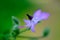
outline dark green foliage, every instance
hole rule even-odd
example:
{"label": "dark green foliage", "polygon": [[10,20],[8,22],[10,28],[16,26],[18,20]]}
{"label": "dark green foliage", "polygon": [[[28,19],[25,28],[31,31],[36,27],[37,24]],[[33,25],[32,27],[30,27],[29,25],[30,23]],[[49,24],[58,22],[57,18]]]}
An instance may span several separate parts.
{"label": "dark green foliage", "polygon": [[50,33],[50,29],[49,28],[45,28],[43,33],[43,37],[49,36],[47,35]]}
{"label": "dark green foliage", "polygon": [[15,38],[19,35],[19,29],[17,29],[12,32],[12,37]]}

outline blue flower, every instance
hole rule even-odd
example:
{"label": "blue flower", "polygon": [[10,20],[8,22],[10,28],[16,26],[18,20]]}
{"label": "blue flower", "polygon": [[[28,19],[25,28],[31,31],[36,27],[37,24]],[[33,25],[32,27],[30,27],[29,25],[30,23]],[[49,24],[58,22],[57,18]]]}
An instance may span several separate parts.
{"label": "blue flower", "polygon": [[41,10],[37,10],[34,14],[35,15],[31,16],[28,14],[27,15],[30,20],[25,20],[24,18],[24,22],[25,22],[27,27],[32,29],[30,30],[33,32],[35,32],[34,28],[36,24],[40,21],[45,20],[47,20],[50,15],[50,14],[46,12],[42,12]]}

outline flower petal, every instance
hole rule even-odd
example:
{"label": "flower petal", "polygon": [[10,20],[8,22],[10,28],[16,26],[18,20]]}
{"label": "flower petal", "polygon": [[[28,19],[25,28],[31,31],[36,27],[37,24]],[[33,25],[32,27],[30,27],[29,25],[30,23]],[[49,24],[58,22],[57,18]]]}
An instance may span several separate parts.
{"label": "flower petal", "polygon": [[30,20],[24,20],[24,21],[26,24],[26,26],[30,27]]}
{"label": "flower petal", "polygon": [[50,15],[50,14],[46,12],[42,12],[41,17],[40,15],[40,20],[47,20]]}
{"label": "flower petal", "polygon": [[34,27],[36,26],[32,25],[31,27],[31,31],[34,32],[35,32]]}
{"label": "flower petal", "polygon": [[35,24],[39,22],[40,21],[39,17],[40,18],[42,12],[40,11],[42,10],[38,10],[34,13],[32,21],[34,21]]}
{"label": "flower petal", "polygon": [[34,18],[42,16],[41,15],[41,10],[37,10],[34,14],[33,16]]}

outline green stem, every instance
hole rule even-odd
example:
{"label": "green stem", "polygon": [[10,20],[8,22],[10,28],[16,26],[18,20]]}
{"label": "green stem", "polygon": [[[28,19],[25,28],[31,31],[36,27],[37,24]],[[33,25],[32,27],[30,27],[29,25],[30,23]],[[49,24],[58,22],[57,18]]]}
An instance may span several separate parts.
{"label": "green stem", "polygon": [[42,36],[36,37],[24,36],[18,36],[16,37],[25,38],[29,38],[27,39],[35,38],[33,39],[37,38],[35,39],[45,38]]}
{"label": "green stem", "polygon": [[31,29],[29,28],[27,28],[19,32],[21,33],[25,32]]}

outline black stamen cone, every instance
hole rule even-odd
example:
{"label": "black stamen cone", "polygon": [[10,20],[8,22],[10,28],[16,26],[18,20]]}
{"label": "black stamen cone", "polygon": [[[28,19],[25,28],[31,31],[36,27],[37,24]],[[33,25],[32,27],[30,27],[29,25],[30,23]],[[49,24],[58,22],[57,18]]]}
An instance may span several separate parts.
{"label": "black stamen cone", "polygon": [[28,16],[29,20],[32,20],[33,17],[28,14],[25,14]]}

